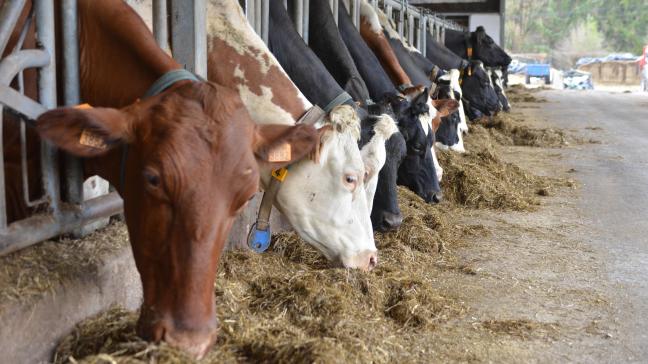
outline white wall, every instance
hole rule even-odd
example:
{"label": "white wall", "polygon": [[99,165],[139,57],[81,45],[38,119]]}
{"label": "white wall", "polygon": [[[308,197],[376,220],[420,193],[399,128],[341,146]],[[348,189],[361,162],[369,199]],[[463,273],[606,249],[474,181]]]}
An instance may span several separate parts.
{"label": "white wall", "polygon": [[483,26],[485,29],[487,34],[491,36],[496,43],[501,46],[500,41],[500,15],[497,13],[488,13],[484,14],[470,14],[469,25],[470,31],[474,31],[479,26]]}

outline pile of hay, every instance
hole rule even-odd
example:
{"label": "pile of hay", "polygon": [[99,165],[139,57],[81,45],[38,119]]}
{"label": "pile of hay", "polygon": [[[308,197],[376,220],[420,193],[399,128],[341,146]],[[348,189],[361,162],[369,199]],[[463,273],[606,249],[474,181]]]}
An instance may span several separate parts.
{"label": "pile of hay", "polygon": [[[405,219],[399,232],[376,234],[380,265],[372,272],[329,268],[325,258],[300,240],[293,232],[274,235],[272,249],[263,255],[247,251],[228,251],[220,263],[214,292],[221,326],[218,342],[203,362],[209,363],[236,362],[392,362],[396,360],[427,361],[424,349],[433,347],[436,340],[432,338],[438,325],[464,315],[467,309],[463,303],[439,283],[439,275],[451,269],[461,271],[462,267],[452,252],[463,231],[449,222],[457,218],[453,209],[430,206],[407,190],[401,189],[399,195]],[[84,322],[60,344],[54,361],[58,363],[75,361],[91,363],[123,362],[134,363],[164,362],[177,363],[189,361],[184,354],[165,345],[148,344],[135,336],[136,314],[115,308],[98,317]]]}
{"label": "pile of hay", "polygon": [[491,136],[495,138],[499,144],[505,145],[526,146],[538,147],[555,148],[566,146],[570,144],[566,135],[562,130],[551,128],[534,128],[527,125],[522,115],[507,113],[499,113],[498,115],[487,120],[483,118],[478,124],[490,130]]}
{"label": "pile of hay", "polygon": [[514,103],[544,103],[548,101],[544,98],[535,96],[534,93],[545,90],[549,90],[551,89],[546,87],[534,88],[528,88],[523,85],[513,85],[506,89],[506,94],[509,102]]}
{"label": "pile of hay", "polygon": [[[501,130],[517,130],[513,120],[506,116],[500,116],[495,119],[501,129],[494,127],[486,128],[478,124],[472,125],[470,133],[465,138],[466,147],[469,152],[462,154],[446,151],[439,151],[437,155],[440,163],[444,170],[442,188],[445,200],[451,203],[471,208],[505,210],[526,211],[535,210],[540,203],[539,196],[549,196],[549,191],[555,187],[571,186],[570,182],[555,178],[537,176],[511,163],[505,162],[499,157],[501,145],[528,145],[532,141],[548,140],[531,133],[523,135],[534,136],[527,139],[517,132],[512,132],[508,135]],[[528,128],[519,130],[533,130]],[[521,140],[527,141],[522,144]]]}

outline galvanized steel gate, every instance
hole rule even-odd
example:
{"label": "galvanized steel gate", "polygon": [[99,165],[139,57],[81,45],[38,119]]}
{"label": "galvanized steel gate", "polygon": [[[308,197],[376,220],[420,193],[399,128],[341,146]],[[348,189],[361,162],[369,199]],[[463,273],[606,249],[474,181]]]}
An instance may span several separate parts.
{"label": "galvanized steel gate", "polygon": [[[80,161],[62,153],[48,143],[41,143],[40,150],[43,195],[36,200],[30,200],[27,184],[26,125],[23,121],[20,126],[21,158],[23,188],[22,197],[29,207],[47,206],[47,211],[10,224],[7,223],[7,213],[4,158],[0,158],[0,256],[62,234],[74,232],[93,220],[118,214],[122,209],[122,201],[116,192],[84,201],[82,185],[83,175]],[[32,16],[21,32],[18,44],[0,60],[0,127],[3,122],[3,110],[18,115],[24,120],[34,120],[46,110],[57,106],[57,92],[54,0],[33,0]],[[206,0],[152,0],[153,30],[156,40],[163,49],[170,44],[175,58],[188,69],[203,77],[207,74]],[[425,54],[425,40],[428,35],[442,41],[446,29],[463,29],[457,25],[408,5],[406,1],[386,0],[370,0],[371,4],[384,10],[396,23],[399,34]],[[77,27],[77,0],[57,0],[62,18],[62,43],[58,49],[62,51],[63,105],[75,105],[80,102],[79,79],[79,57]],[[28,0],[5,0],[0,10],[0,55],[4,54],[10,38]],[[246,13],[249,22],[264,41],[268,41],[269,0],[238,0]],[[308,43],[309,9],[310,0],[284,0],[285,5],[292,1],[293,20],[299,33]],[[38,102],[24,95],[23,72],[28,69],[38,69]],[[21,49],[32,20],[36,25],[38,49]],[[350,0],[352,20],[358,27],[360,20],[360,0]],[[336,19],[338,10],[338,0],[329,0]],[[0,128],[0,150],[3,150],[2,126]],[[65,161],[63,170],[58,169],[60,157]],[[12,82],[17,82],[18,90],[11,87]],[[173,44],[183,45],[173,50]]]}

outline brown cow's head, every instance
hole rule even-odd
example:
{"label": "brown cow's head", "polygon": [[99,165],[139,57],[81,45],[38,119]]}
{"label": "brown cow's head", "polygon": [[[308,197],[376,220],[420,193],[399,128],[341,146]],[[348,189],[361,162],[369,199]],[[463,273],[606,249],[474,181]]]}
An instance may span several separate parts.
{"label": "brown cow's head", "polygon": [[[122,109],[97,108],[84,110],[64,108],[45,113],[38,120],[37,129],[41,136],[67,151],[82,157],[99,157],[88,164],[104,165],[97,170],[119,188],[124,200],[126,220],[136,263],[142,279],[144,296],[138,327],[140,335],[155,341],[164,340],[199,357],[203,355],[214,341],[217,327],[214,305],[213,285],[218,260],[235,217],[258,189],[260,163],[276,168],[300,159],[314,148],[317,132],[310,126],[254,125],[236,93],[216,85],[203,83],[189,83]],[[121,145],[129,145],[124,187],[119,184]]]}

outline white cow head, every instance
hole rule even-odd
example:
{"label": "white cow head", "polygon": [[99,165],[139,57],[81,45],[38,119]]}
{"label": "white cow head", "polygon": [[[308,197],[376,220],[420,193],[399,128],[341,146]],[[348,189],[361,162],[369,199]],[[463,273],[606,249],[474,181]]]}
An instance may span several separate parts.
{"label": "white cow head", "polygon": [[377,255],[370,218],[368,195],[365,182],[365,173],[369,170],[363,160],[363,154],[378,156],[383,162],[371,163],[371,168],[381,168],[384,161],[385,148],[383,143],[377,142],[385,136],[379,136],[376,142],[368,144],[362,154],[356,145],[360,135],[360,122],[355,112],[349,105],[341,105],[331,112],[325,125],[326,131],[322,133],[322,142],[319,153],[319,163],[308,161],[302,161],[292,166],[276,198],[276,207],[285,215],[302,238],[322,252],[328,259],[345,267],[373,268],[377,263]]}

